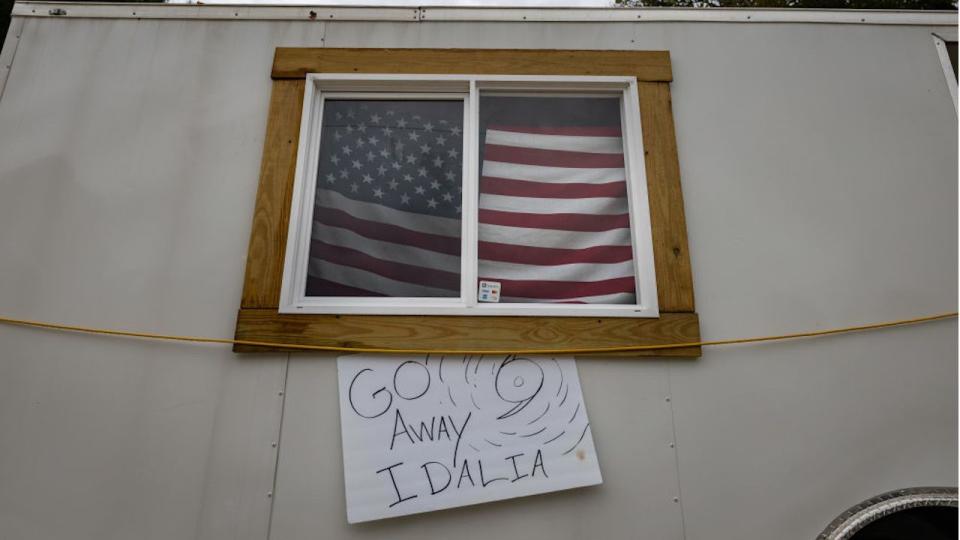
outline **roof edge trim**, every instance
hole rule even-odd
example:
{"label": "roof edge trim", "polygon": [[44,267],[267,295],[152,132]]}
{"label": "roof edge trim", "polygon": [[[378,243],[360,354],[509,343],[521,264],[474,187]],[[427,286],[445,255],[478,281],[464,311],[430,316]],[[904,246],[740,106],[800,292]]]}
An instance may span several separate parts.
{"label": "roof edge trim", "polygon": [[700,8],[531,8],[448,7],[265,5],[215,4],[129,4],[41,2],[16,2],[12,15],[18,17],[146,19],[257,20],[438,22],[449,21],[524,22],[660,22],[801,23],[878,25],[957,26],[957,12],[945,11],[768,9]]}

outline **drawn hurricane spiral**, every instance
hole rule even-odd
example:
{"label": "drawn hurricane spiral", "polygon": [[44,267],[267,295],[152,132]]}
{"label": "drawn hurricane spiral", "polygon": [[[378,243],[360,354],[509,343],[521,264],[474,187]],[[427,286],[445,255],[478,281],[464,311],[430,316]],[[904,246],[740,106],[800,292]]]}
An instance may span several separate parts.
{"label": "drawn hurricane spiral", "polygon": [[579,398],[571,397],[581,395],[577,387],[571,394],[571,385],[577,382],[565,376],[559,362],[551,357],[468,355],[464,356],[432,356],[427,359],[426,366],[436,374],[437,380],[446,390],[437,393],[441,405],[447,398],[455,405],[471,407],[478,426],[493,426],[472,433],[461,443],[461,448],[480,452],[484,445],[491,447],[508,447],[514,444],[538,443],[545,453],[564,455],[574,451],[587,433],[589,425]]}

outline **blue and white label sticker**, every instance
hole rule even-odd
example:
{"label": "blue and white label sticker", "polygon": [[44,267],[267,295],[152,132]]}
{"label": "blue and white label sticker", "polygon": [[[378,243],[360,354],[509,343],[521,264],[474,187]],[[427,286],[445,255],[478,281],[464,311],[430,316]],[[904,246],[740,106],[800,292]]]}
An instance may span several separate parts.
{"label": "blue and white label sticker", "polygon": [[500,282],[479,280],[478,299],[479,302],[499,302],[500,298],[501,284]]}

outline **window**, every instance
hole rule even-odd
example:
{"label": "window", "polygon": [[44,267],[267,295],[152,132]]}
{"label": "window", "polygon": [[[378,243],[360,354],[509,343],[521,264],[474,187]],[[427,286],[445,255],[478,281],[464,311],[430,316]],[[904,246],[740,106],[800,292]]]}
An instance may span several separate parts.
{"label": "window", "polygon": [[308,74],[299,147],[280,311],[286,313],[356,313],[377,314],[524,315],[656,317],[658,311],[635,78],[626,77],[400,76],[390,75]]}
{"label": "window", "polygon": [[[491,350],[573,349],[685,343],[699,341],[670,94],[671,69],[669,52],[589,50],[277,48],[271,72],[273,83],[243,289],[234,337],[243,341],[396,349]],[[700,356],[698,347],[610,354],[625,356]],[[235,352],[284,350],[280,347],[237,344]],[[577,169],[575,176],[552,174],[561,169]],[[570,284],[591,284],[575,291]]]}

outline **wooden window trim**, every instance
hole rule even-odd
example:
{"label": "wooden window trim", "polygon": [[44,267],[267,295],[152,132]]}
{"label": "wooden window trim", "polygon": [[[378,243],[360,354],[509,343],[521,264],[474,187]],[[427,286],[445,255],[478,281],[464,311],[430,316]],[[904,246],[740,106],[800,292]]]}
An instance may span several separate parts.
{"label": "wooden window trim", "polygon": [[[243,289],[235,336],[239,340],[353,347],[475,349],[591,348],[697,342],[701,338],[695,306],[669,85],[673,75],[668,51],[505,50],[501,49],[383,49],[277,48],[272,71],[273,86]],[[605,317],[424,316],[282,314],[278,312],[306,73],[425,73],[535,75],[598,75],[637,76],[660,317],[648,319]],[[612,354],[619,356],[700,357],[700,347]],[[281,348],[234,346],[236,352],[277,351]]]}

